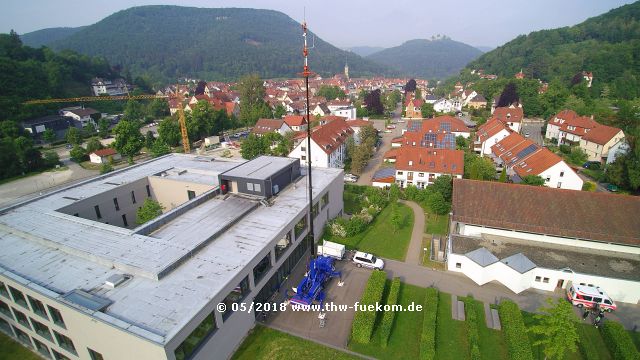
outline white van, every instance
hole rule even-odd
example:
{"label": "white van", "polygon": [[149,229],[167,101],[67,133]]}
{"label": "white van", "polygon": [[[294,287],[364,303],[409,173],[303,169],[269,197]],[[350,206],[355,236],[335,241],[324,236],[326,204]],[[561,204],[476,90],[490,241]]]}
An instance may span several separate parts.
{"label": "white van", "polygon": [[372,268],[378,270],[382,270],[384,267],[384,261],[370,254],[362,252],[356,252],[353,258],[353,262],[359,267],[365,267]]}
{"label": "white van", "polygon": [[601,289],[597,287],[582,285],[573,285],[567,289],[567,298],[574,306],[590,308],[594,308],[597,304],[600,308],[609,312],[616,310],[617,307],[613,300]]}

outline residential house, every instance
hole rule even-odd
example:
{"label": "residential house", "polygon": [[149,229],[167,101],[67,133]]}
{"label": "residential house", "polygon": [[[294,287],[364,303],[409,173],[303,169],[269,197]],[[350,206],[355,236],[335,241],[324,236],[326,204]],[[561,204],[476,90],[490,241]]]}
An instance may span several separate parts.
{"label": "residential house", "polygon": [[455,97],[450,99],[441,98],[435,102],[433,106],[435,111],[443,113],[458,112],[462,110],[462,104],[459,97]]}
{"label": "residential house", "polygon": [[484,124],[479,127],[476,133],[476,138],[474,142],[474,151],[482,156],[489,155],[491,154],[491,147],[510,134],[511,130],[503,124],[499,119],[491,118]]}
{"label": "residential house", "polygon": [[433,183],[435,179],[443,175],[449,175],[455,178],[462,178],[464,171],[464,151],[460,150],[442,149],[437,149],[421,147],[405,147],[389,150],[394,152],[395,160],[395,181],[398,186],[402,188],[413,185],[421,189]]}
{"label": "residential house", "polygon": [[83,128],[89,124],[90,124],[97,128],[97,123],[95,122],[101,118],[101,113],[96,110],[91,108],[77,107],[67,107],[69,108],[64,108],[59,111],[60,115],[70,117],[79,122]]}
{"label": "residential house", "polygon": [[626,154],[630,151],[630,147],[629,143],[625,140],[620,141],[609,148],[608,155],[606,159],[606,164],[610,164],[616,161],[616,159],[622,155]]}
{"label": "residential house", "polygon": [[579,116],[574,110],[563,110],[548,121],[545,136],[545,138],[557,140],[557,145],[566,144],[579,144],[582,137],[586,135],[590,130],[598,125],[592,118],[584,116]]}
{"label": "residential house", "polygon": [[587,155],[589,161],[597,161],[605,163],[608,157],[610,148],[617,143],[626,141],[624,133],[621,129],[604,125],[598,124],[580,139],[579,146]]}
{"label": "residential house", "polygon": [[512,133],[491,147],[494,162],[505,171],[512,181],[517,183],[522,181],[525,176],[532,175],[536,175],[542,177],[545,181],[544,185],[548,187],[575,190],[582,190],[583,180],[559,156],[515,132]]}
{"label": "residential house", "polygon": [[116,161],[121,159],[121,155],[113,148],[106,148],[104,149],[98,150],[94,152],[89,155],[90,161],[92,163],[100,164],[109,163],[111,160]]}
{"label": "residential house", "polygon": [[331,113],[326,103],[321,103],[317,105],[316,106],[311,112],[312,115],[319,116],[323,116],[330,115]]}
{"label": "residential house", "polygon": [[268,133],[278,133],[283,136],[287,132],[292,131],[292,130],[283,119],[259,119],[254,126],[251,131],[251,133],[259,137],[264,135]]}
{"label": "residential house", "polygon": [[81,123],[73,118],[59,115],[50,115],[48,116],[26,120],[21,123],[23,128],[30,133],[32,138],[37,141],[43,140],[43,134],[47,129],[51,129],[54,132],[56,139],[62,139],[65,137],[66,133],[70,127],[82,128]]}
{"label": "residential house", "polygon": [[424,102],[422,99],[410,99],[406,101],[405,106],[405,118],[422,118],[421,108]]}
{"label": "residential house", "polygon": [[373,127],[373,123],[367,120],[357,119],[355,120],[350,120],[346,121],[346,122],[354,132],[353,135],[354,140],[355,144],[359,145],[361,141],[360,134],[361,129],[364,127],[369,126]]}
{"label": "residential house", "polygon": [[126,83],[124,79],[120,78],[113,80],[106,79],[102,78],[94,78],[91,83],[92,91],[95,96],[100,96],[104,95],[113,96],[124,95],[128,94],[132,87]]}
{"label": "residential house", "polygon": [[515,132],[520,132],[524,115],[522,107],[497,107],[492,115],[492,117],[499,120],[508,127]]}
{"label": "residential house", "polygon": [[469,108],[480,109],[486,108],[487,104],[487,100],[481,94],[477,94],[471,98],[467,100],[466,104]]}
{"label": "residential house", "polygon": [[355,107],[351,106],[347,107],[342,107],[331,111],[331,115],[343,117],[347,119],[348,120],[355,120],[357,115],[356,114],[357,112]]}
{"label": "residential house", "polygon": [[284,122],[290,127],[292,131],[296,131],[297,132],[302,131],[306,131],[307,127],[308,124],[306,120],[306,116],[298,115],[288,115],[283,118]]}
{"label": "residential house", "polygon": [[343,100],[337,99],[333,99],[335,100],[331,100],[326,103],[328,109],[332,112],[345,107],[352,107],[353,105],[350,100],[347,99]]}
{"label": "residential house", "polygon": [[[311,151],[312,157],[311,162],[312,166],[328,168],[343,168],[346,157],[346,143],[348,138],[352,137],[354,132],[344,119],[340,118],[328,122],[324,125],[313,127],[311,135]],[[300,159],[301,165],[307,165],[307,150],[308,142],[306,132],[301,132],[296,136],[294,148],[288,156]]]}
{"label": "residential house", "polygon": [[391,185],[395,183],[395,168],[391,167],[382,167],[373,174],[372,181],[372,186],[382,188],[387,188],[391,186]]}
{"label": "residential house", "polygon": [[434,104],[438,99],[435,95],[431,94],[427,94],[424,99],[425,103]]}

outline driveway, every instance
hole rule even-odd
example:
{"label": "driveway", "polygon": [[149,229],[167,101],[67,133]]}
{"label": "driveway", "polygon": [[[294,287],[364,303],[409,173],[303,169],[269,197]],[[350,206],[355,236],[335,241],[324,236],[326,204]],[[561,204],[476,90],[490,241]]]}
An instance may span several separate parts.
{"label": "driveway", "polygon": [[424,210],[416,203],[412,201],[408,201],[400,200],[400,202],[412,208],[414,215],[414,225],[412,230],[411,239],[406,253],[405,262],[411,264],[420,265],[422,253],[422,242],[424,234],[425,222]]}
{"label": "driveway", "polygon": [[535,142],[539,145],[543,145],[544,144],[543,140],[543,136],[541,132],[542,128],[544,124],[544,120],[540,119],[528,119],[523,119],[521,133],[523,136],[527,133],[531,134],[528,138]]}

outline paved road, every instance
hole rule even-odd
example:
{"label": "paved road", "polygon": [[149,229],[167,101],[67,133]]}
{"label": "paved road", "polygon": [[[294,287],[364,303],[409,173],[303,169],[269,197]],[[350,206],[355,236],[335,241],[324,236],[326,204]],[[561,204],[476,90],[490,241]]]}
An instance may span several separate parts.
{"label": "paved road", "polygon": [[422,252],[422,242],[424,234],[425,224],[425,218],[423,210],[416,202],[400,200],[400,202],[412,208],[414,215],[414,225],[411,236],[411,239],[406,253],[405,262],[409,264],[420,265],[420,263]]}
{"label": "paved road", "polygon": [[539,119],[524,119],[522,125],[521,133],[523,136],[527,133],[530,133],[529,138],[533,141],[540,145],[544,145],[543,139],[543,135],[541,134],[541,130],[544,124],[544,121]]}

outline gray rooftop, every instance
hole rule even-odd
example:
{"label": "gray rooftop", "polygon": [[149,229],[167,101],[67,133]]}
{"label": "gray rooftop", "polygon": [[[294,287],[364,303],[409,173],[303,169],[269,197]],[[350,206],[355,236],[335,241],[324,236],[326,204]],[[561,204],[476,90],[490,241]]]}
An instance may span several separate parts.
{"label": "gray rooftop", "polygon": [[536,264],[535,264],[524,255],[522,253],[518,253],[511,256],[501,260],[501,262],[522,274],[532,269],[536,268]]}
{"label": "gray rooftop", "polygon": [[[206,304],[215,296],[253,259],[257,256],[308,207],[306,181],[300,178],[299,186],[285,188],[268,208],[254,200],[232,195],[215,197],[185,211],[147,236],[132,230],[64,214],[56,210],[74,202],[112,189],[118,185],[177,169],[187,170],[188,180],[193,182],[198,173],[208,184],[221,173],[237,166],[240,162],[217,159],[213,161],[192,156],[172,154],[123,170],[114,172],[0,211],[0,273],[90,314],[95,317],[158,343],[166,343]],[[341,176],[342,169],[314,169],[314,197],[332,181]],[[134,275],[121,286],[112,288],[104,284],[106,280],[123,273]],[[102,312],[96,310],[109,303]],[[77,289],[96,296],[87,296]]]}
{"label": "gray rooftop", "polygon": [[482,247],[465,254],[467,257],[475,262],[479,265],[485,267],[499,261],[499,259],[485,248]]}
{"label": "gray rooftop", "polygon": [[291,164],[298,160],[293,158],[281,157],[261,156],[254,159],[225,172],[221,175],[232,177],[236,177],[256,179],[266,180]]}

